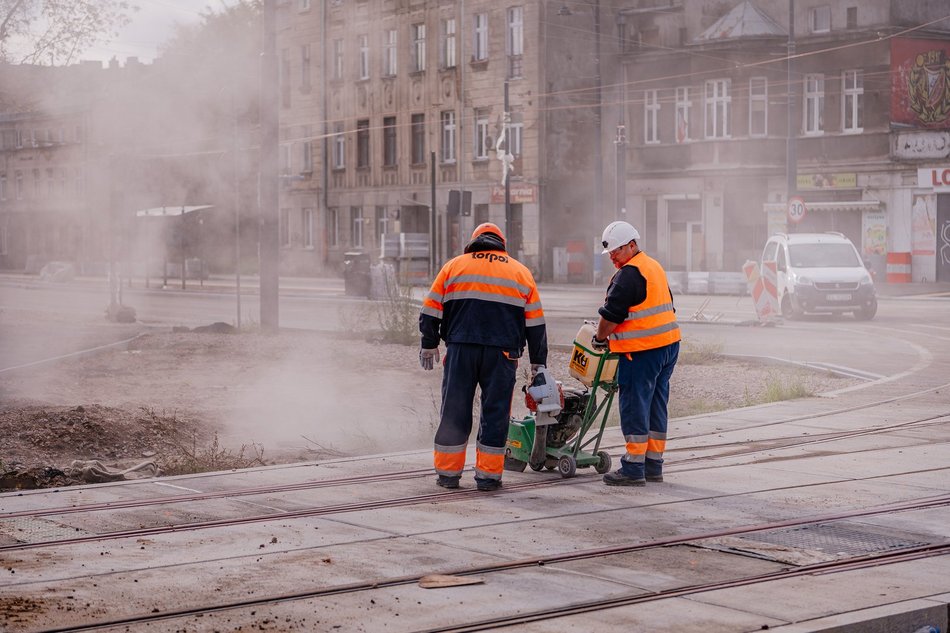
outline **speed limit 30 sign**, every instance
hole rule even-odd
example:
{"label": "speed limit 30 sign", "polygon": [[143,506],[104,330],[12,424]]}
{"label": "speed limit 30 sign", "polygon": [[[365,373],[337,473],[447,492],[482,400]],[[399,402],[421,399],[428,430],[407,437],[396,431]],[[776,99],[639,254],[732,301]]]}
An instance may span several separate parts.
{"label": "speed limit 30 sign", "polygon": [[797,196],[789,198],[787,208],[787,215],[790,222],[794,223],[798,223],[804,218],[806,211],[805,201],[800,197]]}

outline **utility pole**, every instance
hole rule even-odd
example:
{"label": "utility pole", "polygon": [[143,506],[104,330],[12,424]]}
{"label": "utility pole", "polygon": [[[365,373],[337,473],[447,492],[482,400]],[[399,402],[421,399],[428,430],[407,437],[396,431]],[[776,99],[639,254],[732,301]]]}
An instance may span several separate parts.
{"label": "utility pole", "polygon": [[[507,163],[503,163],[504,193],[505,221],[504,232],[509,245],[520,246],[520,238],[515,240],[511,233],[511,226],[512,222],[511,213],[510,188],[510,180],[507,167]],[[503,134],[508,131],[506,127],[510,121],[509,84],[507,78],[504,83],[504,107],[502,129]],[[510,141],[506,141],[506,154],[507,149],[510,145]],[[517,257],[517,251],[513,254]]]}
{"label": "utility pole", "polygon": [[279,202],[278,181],[279,163],[278,94],[279,90],[278,75],[279,71],[276,52],[276,0],[263,0],[263,23],[260,84],[261,88],[260,105],[261,134],[259,186],[259,219],[260,279],[260,324],[263,332],[273,334],[279,330]]}
{"label": "utility pole", "polygon": [[[593,7],[594,15],[596,71],[595,146],[595,201],[596,207],[594,215],[594,226],[590,229],[598,234],[603,224],[603,202],[604,198],[603,191],[604,186],[603,155],[602,143],[603,139],[603,107],[602,86],[603,82],[601,50],[601,41],[600,0],[596,0]],[[593,260],[591,270],[591,282],[595,284]]]}
{"label": "utility pole", "polygon": [[[627,140],[625,125],[626,99],[627,67],[625,60],[621,59],[622,79],[620,89],[620,100],[617,130],[615,141],[616,151],[616,173],[615,177],[616,189],[616,220],[626,220],[626,169],[625,164]],[[626,22],[624,13],[619,13],[618,20],[620,47],[620,54],[625,53],[626,39]]]}
{"label": "utility pole", "polygon": [[436,151],[430,151],[430,194],[429,217],[429,275],[430,279],[434,279],[436,274],[436,250],[437,246],[436,241],[436,210],[435,206],[436,202]]}
{"label": "utility pole", "polygon": [[787,145],[786,168],[786,202],[797,193],[797,152],[796,106],[797,101],[796,92],[796,83],[793,70],[793,59],[796,55],[795,32],[795,0],[788,0],[788,16],[789,20],[787,47]]}

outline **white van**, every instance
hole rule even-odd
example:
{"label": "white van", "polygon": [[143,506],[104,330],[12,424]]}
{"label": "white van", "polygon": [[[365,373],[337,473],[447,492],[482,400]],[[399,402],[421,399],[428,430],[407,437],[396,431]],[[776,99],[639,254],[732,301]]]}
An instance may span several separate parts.
{"label": "white van", "polygon": [[762,261],[776,261],[778,298],[782,313],[787,318],[797,318],[807,313],[834,313],[853,312],[856,319],[868,320],[876,316],[877,300],[872,278],[853,243],[841,233],[824,233],[776,234],[769,238],[763,251]]}

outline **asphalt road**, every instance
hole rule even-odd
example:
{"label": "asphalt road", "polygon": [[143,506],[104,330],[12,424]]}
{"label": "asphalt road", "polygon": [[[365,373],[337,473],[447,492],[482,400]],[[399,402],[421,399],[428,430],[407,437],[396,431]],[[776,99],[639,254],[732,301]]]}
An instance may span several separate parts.
{"label": "asphalt road", "polygon": [[[851,316],[819,316],[766,328],[749,325],[754,315],[750,297],[690,295],[674,297],[686,342],[723,353],[752,356],[837,369],[871,379],[897,375],[923,368],[932,354],[950,352],[950,297],[881,297],[878,315],[872,322],[855,321]],[[126,339],[148,327],[197,326],[219,321],[236,323],[237,303],[231,281],[208,281],[203,288],[192,281],[184,291],[177,287],[145,289],[142,283],[123,288],[123,302],[136,309],[138,324],[116,324],[105,321],[104,312],[109,300],[107,286],[103,280],[78,280],[70,283],[52,284],[25,277],[3,277],[0,286],[0,371]],[[344,322],[374,318],[370,301],[345,295],[341,279],[281,280],[280,327],[340,331]],[[570,344],[584,319],[594,317],[603,298],[604,288],[582,285],[540,287],[552,344]],[[259,321],[259,305],[255,290],[249,283],[241,297],[242,324],[255,326]],[[30,313],[44,313],[43,326],[29,320]]]}

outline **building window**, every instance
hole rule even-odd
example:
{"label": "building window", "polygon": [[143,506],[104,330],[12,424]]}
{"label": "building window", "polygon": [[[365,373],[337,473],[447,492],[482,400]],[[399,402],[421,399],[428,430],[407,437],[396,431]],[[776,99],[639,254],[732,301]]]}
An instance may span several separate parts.
{"label": "building window", "polygon": [[291,74],[290,53],[290,49],[282,49],[281,54],[279,80],[281,92],[282,107],[289,108],[291,104]]}
{"label": "building window", "polygon": [[341,39],[335,39],[333,42],[333,79],[342,80],[344,73],[344,41]]}
{"label": "building window", "polygon": [[644,91],[644,142],[648,144],[660,143],[658,125],[660,105],[658,98],[658,90],[654,89]]}
{"label": "building window", "polygon": [[441,140],[441,157],[443,163],[454,163],[456,159],[455,147],[456,125],[455,111],[443,111],[440,116],[442,133]]}
{"label": "building window", "polygon": [[24,191],[23,179],[23,175],[21,171],[15,171],[15,194],[16,200],[22,200]]}
{"label": "building window", "polygon": [[387,235],[390,222],[386,208],[382,206],[375,206],[375,213],[377,230],[377,234],[380,236]]}
{"label": "building window", "polygon": [[523,52],[524,16],[523,7],[510,7],[507,12],[508,24],[507,36],[506,40],[507,44],[508,62],[508,78],[518,78],[522,77],[523,69]]}
{"label": "building window", "polygon": [[729,118],[729,107],[731,102],[730,91],[730,80],[726,79],[710,80],[705,82],[705,138],[727,138],[731,135],[728,126]]}
{"label": "building window", "polygon": [[311,64],[310,45],[306,44],[300,46],[301,62],[301,89],[307,93],[311,87]]}
{"label": "building window", "polygon": [[386,37],[384,45],[384,60],[383,75],[391,77],[397,75],[397,30],[391,29],[386,32]]}
{"label": "building window", "polygon": [[81,194],[84,188],[84,184],[83,171],[81,167],[77,167],[74,171],[74,194]]}
{"label": "building window", "polygon": [[298,0],[298,10],[302,12],[302,11],[306,11],[310,9],[311,4],[311,0]]}
{"label": "building window", "polygon": [[805,134],[815,135],[823,133],[823,112],[825,91],[824,90],[824,74],[806,74],[804,83],[803,127]]}
{"label": "building window", "polygon": [[20,129],[15,129],[15,146],[18,150],[23,147],[23,131]]}
{"label": "building window", "polygon": [[369,148],[370,144],[369,133],[369,121],[364,119],[357,121],[357,168],[368,168],[370,165],[370,157]]}
{"label": "building window", "polygon": [[342,123],[335,123],[334,126],[333,151],[333,168],[340,170],[345,169],[345,142],[344,127]]}
{"label": "building window", "polygon": [[413,114],[411,117],[411,160],[414,165],[426,164],[425,143],[425,114]]}
{"label": "building window", "polygon": [[8,247],[7,230],[5,226],[0,226],[0,255],[6,255],[8,252]]}
{"label": "building window", "polygon": [[55,192],[55,178],[54,171],[51,167],[46,169],[47,185],[47,197],[53,198]]}
{"label": "building window", "polygon": [[504,144],[506,152],[515,157],[521,156],[523,151],[523,130],[524,126],[521,113],[511,113],[511,123],[506,127],[506,135]]}
{"label": "building window", "polygon": [[383,122],[383,166],[390,167],[397,165],[397,136],[396,117],[384,117]]}
{"label": "building window", "polygon": [[474,20],[473,27],[474,31],[473,52],[473,61],[483,61],[488,59],[488,13],[479,13],[474,16]]}
{"label": "building window", "polygon": [[291,149],[291,145],[287,143],[279,145],[279,163],[280,175],[285,176],[290,176],[292,164]]}
{"label": "building window", "polygon": [[33,192],[32,197],[35,199],[39,199],[42,191],[41,186],[41,173],[40,169],[32,169],[33,181]]}
{"label": "building window", "polygon": [[831,31],[831,11],[830,6],[826,5],[812,8],[809,12],[809,20],[812,33],[823,33]]}
{"label": "building window", "polygon": [[369,79],[370,70],[369,55],[369,40],[368,35],[361,35],[358,37],[359,51],[359,79],[364,80]]}
{"label": "building window", "polygon": [[441,64],[443,68],[454,68],[456,65],[456,21],[453,17],[442,21],[442,39]]}
{"label": "building window", "polygon": [[327,239],[329,247],[337,247],[339,244],[339,210],[336,208],[329,208],[327,211]]}
{"label": "building window", "polygon": [[424,23],[420,23],[411,25],[412,46],[411,53],[411,61],[413,71],[418,72],[424,71],[426,67],[426,27]]}
{"label": "building window", "polygon": [[846,12],[846,29],[856,29],[858,25],[857,22],[857,6],[853,7],[847,7]]}
{"label": "building window", "polygon": [[7,177],[5,173],[0,175],[0,201],[5,201],[7,198]]}
{"label": "building window", "polygon": [[842,90],[843,94],[842,105],[843,110],[842,117],[843,131],[847,133],[855,133],[863,131],[863,73],[859,70],[848,70],[843,72],[842,81]]}
{"label": "building window", "polygon": [[291,245],[290,218],[290,208],[281,208],[279,218],[279,232],[280,246],[283,248],[289,248]]}
{"label": "building window", "polygon": [[351,225],[352,246],[359,248],[363,248],[363,211],[362,207],[351,207]]}
{"label": "building window", "polygon": [[303,247],[307,249],[314,249],[314,242],[313,219],[314,213],[313,208],[301,208],[301,219],[302,239]]}
{"label": "building window", "polygon": [[304,138],[301,142],[301,174],[312,174],[313,170],[313,156],[311,136],[311,126],[304,126],[302,129]]}
{"label": "building window", "polygon": [[766,136],[768,132],[767,122],[768,112],[768,82],[766,77],[751,77],[749,81],[749,136],[754,137],[759,137]]}
{"label": "building window", "polygon": [[476,160],[487,160],[491,143],[489,136],[489,114],[488,110],[480,109],[475,111],[474,143],[473,148],[473,158]]}
{"label": "building window", "polygon": [[690,140],[690,130],[689,130],[691,102],[689,92],[689,87],[677,87],[675,90],[675,143],[683,143]]}

